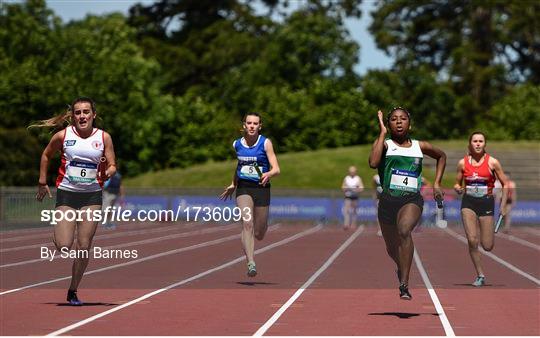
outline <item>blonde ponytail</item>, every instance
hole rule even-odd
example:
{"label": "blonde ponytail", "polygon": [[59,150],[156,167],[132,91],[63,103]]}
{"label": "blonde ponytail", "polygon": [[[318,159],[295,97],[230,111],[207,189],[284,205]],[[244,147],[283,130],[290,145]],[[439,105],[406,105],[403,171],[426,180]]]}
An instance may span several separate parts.
{"label": "blonde ponytail", "polygon": [[65,112],[57,115],[53,117],[48,119],[42,120],[36,123],[30,125],[28,128],[41,127],[49,127],[60,128],[65,126],[71,124],[71,118],[72,114],[70,109]]}

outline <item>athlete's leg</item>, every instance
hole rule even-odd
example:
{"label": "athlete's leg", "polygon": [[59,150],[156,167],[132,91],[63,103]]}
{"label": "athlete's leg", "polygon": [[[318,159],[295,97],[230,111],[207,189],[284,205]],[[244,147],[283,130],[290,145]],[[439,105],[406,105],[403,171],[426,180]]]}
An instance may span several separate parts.
{"label": "athlete's leg", "polygon": [[494,219],[493,216],[479,216],[480,236],[480,241],[483,248],[487,251],[492,251],[494,244],[494,234],[493,223]]}
{"label": "athlete's leg", "polygon": [[343,226],[345,229],[349,228],[351,220],[351,206],[352,200],[348,198],[345,198],[344,203],[343,210],[344,222]]}
{"label": "athlete's leg", "polygon": [[505,208],[506,212],[506,216],[504,218],[504,227],[503,231],[504,233],[508,233],[510,231],[511,223],[511,212],[513,207],[513,203],[508,203]]}
{"label": "athlete's leg", "polygon": [[254,237],[259,241],[263,239],[266,233],[268,226],[269,206],[256,206],[254,209]]}
{"label": "athlete's leg", "polygon": [[237,206],[241,209],[242,213],[242,231],[241,236],[243,248],[248,263],[254,263],[254,205],[252,197],[247,194],[236,196]]}
{"label": "athlete's leg", "polygon": [[65,217],[69,215],[69,219],[73,219],[71,218],[75,216],[76,209],[66,206],[60,206],[56,208],[57,211],[61,211],[63,215],[63,219],[58,221],[58,222],[54,227],[53,241],[58,251],[59,250],[70,250],[73,244],[76,225],[75,218],[71,221],[66,220]]}
{"label": "athlete's leg", "polygon": [[375,214],[378,231],[377,234],[378,236],[382,236],[382,230],[381,223],[378,216],[378,212],[379,200],[378,197],[375,202],[375,205],[377,212],[376,216]]}
{"label": "athlete's leg", "polygon": [[399,236],[396,225],[378,221],[380,222],[380,227],[384,241],[385,241],[387,253],[392,259],[395,263],[398,270],[400,269],[399,256],[399,249],[400,241]]}
{"label": "athlete's leg", "polygon": [[461,209],[461,214],[468,243],[469,251],[470,256],[478,276],[484,276],[483,270],[481,264],[481,255],[478,249],[479,239],[479,229],[477,217],[476,213],[473,210],[466,208]]}
{"label": "athlete's leg", "polygon": [[350,225],[354,228],[356,226],[357,216],[357,210],[358,200],[356,199],[352,200],[351,199],[350,206],[351,221]]}
{"label": "athlete's leg", "polygon": [[[72,278],[70,286],[70,290],[77,290],[83,275],[87,267],[89,261],[91,244],[97,227],[98,222],[93,221],[90,214],[90,218],[85,212],[82,215],[83,221],[78,222],[77,231],[77,243],[75,248],[77,250],[77,255],[73,263],[72,270]],[[100,210],[102,206],[100,205],[92,205],[81,208],[81,212],[87,209],[93,210]]]}
{"label": "athlete's leg", "polygon": [[397,231],[399,235],[400,242],[399,249],[399,257],[401,276],[401,283],[407,285],[408,285],[409,275],[414,253],[414,244],[411,235],[412,231],[419,221],[422,214],[422,210],[417,204],[409,203],[403,206],[399,211],[397,217]]}

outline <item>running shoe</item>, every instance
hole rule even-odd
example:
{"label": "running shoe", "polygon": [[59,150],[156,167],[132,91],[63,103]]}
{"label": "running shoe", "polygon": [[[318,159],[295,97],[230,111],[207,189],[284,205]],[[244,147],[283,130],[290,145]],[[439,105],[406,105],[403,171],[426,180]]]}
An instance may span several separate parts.
{"label": "running shoe", "polygon": [[251,262],[247,264],[248,269],[247,274],[250,277],[255,277],[257,274],[256,266],[254,262]]}
{"label": "running shoe", "polygon": [[83,304],[83,302],[78,299],[77,295],[77,291],[72,290],[68,290],[67,296],[67,300],[70,305],[75,306],[82,306]]}
{"label": "running shoe", "polygon": [[412,299],[412,295],[410,293],[406,284],[401,283],[399,287],[400,297],[401,299],[406,300],[410,300]]}
{"label": "running shoe", "polygon": [[472,284],[473,286],[477,287],[484,286],[485,284],[485,276],[478,276]]}

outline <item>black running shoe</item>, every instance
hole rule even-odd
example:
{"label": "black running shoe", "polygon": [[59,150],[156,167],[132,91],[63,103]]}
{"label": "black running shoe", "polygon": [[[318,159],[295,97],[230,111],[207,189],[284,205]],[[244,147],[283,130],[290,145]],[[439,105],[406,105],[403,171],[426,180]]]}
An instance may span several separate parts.
{"label": "black running shoe", "polygon": [[410,293],[406,284],[400,284],[399,289],[400,294],[400,298],[404,300],[410,300],[412,299],[412,295]]}
{"label": "black running shoe", "polygon": [[75,306],[81,306],[84,304],[78,299],[77,295],[77,291],[72,290],[68,290],[67,296],[67,300],[70,305]]}

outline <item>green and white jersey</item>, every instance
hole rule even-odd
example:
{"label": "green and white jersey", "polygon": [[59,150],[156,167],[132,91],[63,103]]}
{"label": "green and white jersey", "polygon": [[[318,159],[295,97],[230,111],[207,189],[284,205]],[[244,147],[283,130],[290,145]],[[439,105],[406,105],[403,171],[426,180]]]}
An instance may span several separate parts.
{"label": "green and white jersey", "polygon": [[411,140],[413,146],[409,147],[401,147],[397,145],[390,139],[386,139],[385,142],[387,146],[386,151],[383,155],[383,158],[378,168],[378,172],[382,182],[383,193],[398,197],[401,196],[407,196],[419,193],[420,191],[422,179],[421,178],[423,154],[420,147],[418,140]]}

